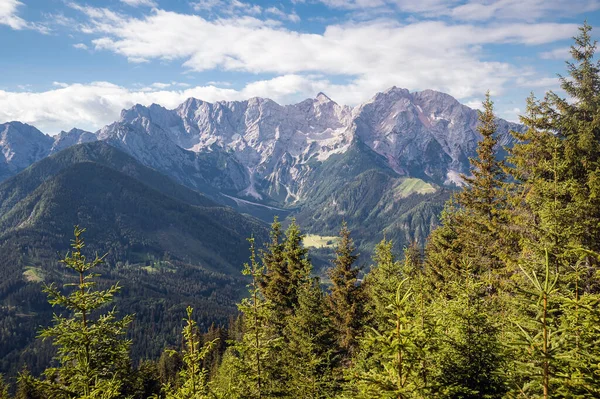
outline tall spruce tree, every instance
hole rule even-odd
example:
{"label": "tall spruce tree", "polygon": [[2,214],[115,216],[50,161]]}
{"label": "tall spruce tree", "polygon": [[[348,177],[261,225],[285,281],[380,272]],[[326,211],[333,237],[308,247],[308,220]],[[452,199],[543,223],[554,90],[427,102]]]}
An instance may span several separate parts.
{"label": "tall spruce tree", "polygon": [[294,307],[298,305],[299,289],[310,279],[310,275],[312,271],[312,266],[308,259],[308,249],[304,247],[303,242],[305,236],[301,233],[300,228],[293,218],[285,233],[284,254],[284,260],[290,277],[287,289],[287,297],[284,302],[288,308],[288,312],[292,312]]}
{"label": "tall spruce tree", "polygon": [[561,369],[561,357],[564,332],[560,327],[559,304],[560,306],[559,273],[553,270],[548,252],[545,259],[543,273],[537,273],[538,268],[532,265],[521,265],[521,271],[527,284],[523,284],[518,290],[515,307],[520,310],[518,318],[513,321],[517,327],[513,340],[515,351],[513,355],[517,360],[513,373],[513,393],[517,396],[546,399],[557,396],[556,388],[560,384],[558,375]]}
{"label": "tall spruce tree", "polygon": [[[183,361],[183,366],[179,373],[180,382],[176,387],[166,386],[164,390],[167,399],[201,399],[208,398],[208,370],[202,366],[202,362],[213,348],[216,341],[210,341],[202,345],[200,342],[200,336],[196,322],[192,318],[193,309],[189,305],[186,309],[185,325],[182,332],[184,345],[183,353],[181,357]],[[177,351],[171,350],[169,355],[177,355]]]}
{"label": "tall spruce tree", "polygon": [[504,173],[502,169],[502,164],[497,158],[497,151],[498,141],[495,135],[497,127],[496,125],[493,104],[488,91],[482,104],[484,110],[480,112],[478,130],[482,137],[477,146],[477,158],[470,158],[472,176],[462,175],[465,187],[457,196],[457,201],[459,205],[482,217],[484,221],[491,223],[498,213],[498,208],[502,207],[502,196],[498,194],[504,180]]}
{"label": "tall spruce tree", "polygon": [[447,291],[450,296],[438,296],[432,307],[440,319],[441,328],[444,333],[439,335],[437,351],[436,373],[434,385],[437,389],[435,397],[457,399],[502,398],[506,392],[504,374],[505,361],[503,346],[500,339],[501,320],[497,320],[497,311],[494,307],[494,302],[485,294],[486,287],[472,271],[469,262],[465,260],[465,264],[461,269],[462,277],[451,282]]}
{"label": "tall spruce tree", "polygon": [[260,285],[264,276],[264,268],[257,260],[253,237],[250,241],[250,262],[244,265],[243,274],[251,277],[251,281],[248,286],[249,297],[243,299],[238,307],[243,316],[243,334],[240,341],[233,342],[232,350],[227,353],[218,374],[215,389],[221,397],[258,399],[269,398],[283,391],[281,366],[282,360],[277,356],[281,349],[281,343],[282,339],[278,332],[279,326],[274,324],[274,312],[272,303],[264,297]]}
{"label": "tall spruce tree", "polygon": [[350,397],[361,398],[395,398],[402,399],[409,398],[426,397],[426,385],[420,368],[423,363],[424,354],[420,342],[428,338],[423,336],[423,331],[415,321],[412,314],[414,308],[413,293],[406,277],[397,286],[395,295],[389,301],[385,307],[386,313],[385,323],[380,325],[378,329],[373,328],[369,330],[361,340],[361,353],[356,357],[354,366],[349,372],[350,381],[345,388]]}
{"label": "tall spruce tree", "polygon": [[[544,251],[548,251],[552,267],[566,274],[564,280],[569,281],[570,267],[578,261],[579,255],[572,249],[582,247],[598,252],[600,247],[600,185],[600,122],[597,116],[600,111],[600,70],[598,62],[594,61],[596,46],[590,35],[591,27],[585,23],[571,48],[573,62],[568,62],[568,77],[561,77],[562,88],[570,97],[569,102],[550,91],[541,102],[532,97],[528,100],[527,114],[521,119],[527,129],[524,134],[514,134],[520,141],[511,152],[510,162],[515,165],[511,170],[518,186],[513,195],[514,209],[513,215],[522,247],[534,251],[540,260],[544,258]],[[593,289],[593,275],[598,266],[597,259],[585,256],[590,266],[587,275],[592,279],[582,281],[581,287],[588,291]]]}
{"label": "tall spruce tree", "polygon": [[483,110],[479,115],[478,130],[482,137],[477,146],[477,158],[470,158],[470,176],[462,175],[464,187],[447,205],[441,219],[442,225],[433,232],[427,245],[429,273],[442,283],[456,277],[455,273],[461,274],[462,259],[467,255],[477,266],[476,274],[480,275],[486,272],[490,278],[492,271],[504,267],[500,254],[506,245],[506,238],[512,237],[502,233],[506,221],[505,211],[506,197],[504,188],[506,180],[503,162],[498,160],[498,141],[496,135],[496,124],[493,103],[488,92],[483,103]]}
{"label": "tall spruce tree", "polygon": [[477,146],[477,158],[470,158],[471,167],[470,172],[472,176],[462,176],[465,186],[463,190],[456,196],[457,204],[461,209],[456,217],[458,222],[456,227],[461,244],[463,255],[468,256],[477,266],[475,273],[479,274],[499,268],[503,265],[497,255],[502,237],[500,233],[501,217],[505,202],[503,186],[506,179],[503,169],[503,163],[497,159],[498,143],[496,136],[496,127],[493,103],[488,92],[483,103],[483,111],[480,112],[478,130],[482,137]]}
{"label": "tall spruce tree", "polygon": [[402,273],[402,263],[397,260],[392,250],[393,246],[392,241],[384,239],[376,245],[373,257],[374,262],[369,273],[365,276],[364,285],[368,303],[366,308],[369,315],[368,322],[372,328],[376,328],[387,323],[389,313],[387,308],[395,297],[399,284],[403,280]]}
{"label": "tall spruce tree", "polygon": [[274,306],[274,311],[277,313],[278,319],[282,319],[286,311],[290,306],[288,295],[288,291],[290,284],[291,276],[284,258],[284,251],[285,239],[281,224],[276,216],[271,226],[270,237],[270,241],[266,244],[265,249],[261,251],[261,257],[265,269],[258,281],[261,287],[261,295]]}
{"label": "tall spruce tree", "polygon": [[333,267],[328,270],[328,275],[331,281],[330,293],[326,298],[327,312],[335,329],[337,338],[337,345],[341,348],[343,357],[347,358],[353,354],[357,347],[357,340],[362,330],[364,319],[365,296],[363,288],[359,281],[358,276],[361,270],[354,265],[358,257],[353,241],[346,223],[344,222],[340,231],[340,240],[336,249],[336,256],[333,261]]}
{"label": "tall spruce tree", "polygon": [[300,288],[298,295],[298,304],[293,315],[288,318],[284,333],[286,340],[281,356],[284,360],[287,377],[286,388],[286,397],[293,398],[321,399],[333,397],[337,389],[337,383],[333,371],[339,360],[335,350],[336,337],[330,321],[325,312],[324,296],[320,286],[319,280],[315,278],[305,282]]}
{"label": "tall spruce tree", "polygon": [[41,331],[40,336],[45,339],[51,339],[58,352],[56,359],[58,366],[45,369],[44,379],[35,379],[26,373],[20,376],[26,385],[31,385],[44,396],[52,398],[108,399],[121,396],[122,386],[130,371],[129,348],[131,342],[123,338],[132,319],[130,315],[118,320],[115,308],[105,313],[99,313],[101,308],[109,304],[120,289],[117,283],[105,290],[96,290],[94,278],[98,275],[89,272],[104,262],[103,258],[97,256],[90,262],[82,252],[85,246],[82,234],[86,231],[76,226],[71,246],[73,250],[60,261],[65,267],[77,273],[77,282],[65,286],[73,288],[70,293],[63,293],[53,284],[45,286],[44,290],[48,295],[50,304],[63,307],[70,313],[66,316],[54,314],[53,325]]}

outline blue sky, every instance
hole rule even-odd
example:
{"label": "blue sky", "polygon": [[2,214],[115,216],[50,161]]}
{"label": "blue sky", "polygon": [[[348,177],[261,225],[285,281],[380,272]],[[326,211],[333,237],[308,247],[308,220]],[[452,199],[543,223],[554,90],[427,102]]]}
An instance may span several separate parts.
{"label": "blue sky", "polygon": [[[240,100],[255,96],[268,97],[283,104],[298,102],[322,91],[339,103],[353,106],[369,100],[376,93],[392,86],[404,87],[412,91],[434,89],[449,93],[470,106],[477,106],[488,88],[492,92],[498,115],[510,120],[518,120],[518,114],[523,111],[525,97],[532,91],[541,96],[548,89],[560,91],[556,74],[564,72],[571,39],[585,19],[593,26],[598,26],[600,18],[600,0],[420,0],[167,0],[0,0],[0,123],[12,120],[27,122],[50,134],[76,127],[94,131],[118,118],[120,110],[138,103],[148,105],[154,102],[173,108],[190,96],[208,101]],[[593,29],[593,35],[600,38],[600,29]]]}

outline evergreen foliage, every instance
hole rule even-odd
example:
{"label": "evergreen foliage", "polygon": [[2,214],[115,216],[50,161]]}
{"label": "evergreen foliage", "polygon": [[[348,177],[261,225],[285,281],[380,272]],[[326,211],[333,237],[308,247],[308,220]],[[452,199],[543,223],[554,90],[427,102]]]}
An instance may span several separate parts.
{"label": "evergreen foliage", "polygon": [[438,372],[435,383],[440,398],[502,398],[506,392],[506,382],[504,377],[505,351],[500,338],[500,321],[494,319],[496,313],[495,304],[487,298],[485,286],[473,273],[471,265],[467,264],[462,269],[462,278],[452,282],[449,288],[450,298],[441,297],[436,304],[437,312],[441,317],[441,328],[444,333],[439,337]]}
{"label": "evergreen foliage", "polygon": [[[271,303],[263,294],[261,283],[265,275],[264,268],[257,260],[254,240],[250,238],[250,262],[244,265],[243,274],[252,278],[248,286],[249,296],[241,301],[239,308],[243,318],[243,334],[240,340],[233,343],[231,351],[227,353],[223,361],[223,365],[216,382],[215,390],[224,398],[268,398],[283,389],[280,383],[282,373],[280,369],[281,361],[276,358],[277,351],[281,349],[281,338],[277,333],[279,324],[273,322],[275,312]],[[273,225],[272,238],[270,245],[275,253],[279,236],[279,224],[276,219]],[[273,285],[266,286],[275,289]]]}
{"label": "evergreen foliage", "polygon": [[329,269],[328,274],[331,281],[330,294],[326,297],[327,313],[335,329],[337,344],[341,350],[344,357],[349,357],[354,353],[357,347],[357,340],[361,333],[364,321],[365,299],[363,288],[359,283],[359,277],[360,269],[355,265],[358,255],[346,223],[343,223],[340,233],[340,240],[336,249],[336,258],[332,261],[333,267]]}
{"label": "evergreen foliage", "polygon": [[[213,348],[216,341],[210,341],[201,346],[199,333],[196,322],[192,318],[193,309],[188,306],[186,310],[187,316],[185,319],[186,324],[182,332],[184,344],[184,351],[182,356],[183,366],[179,374],[180,382],[176,388],[171,388],[170,384],[165,386],[166,399],[201,399],[208,398],[208,370],[202,366],[202,362]],[[173,355],[178,352],[171,350],[168,354]]]}
{"label": "evergreen foliage", "polygon": [[324,301],[324,296],[317,279],[313,279],[304,283],[298,293],[298,304],[293,315],[289,318],[283,332],[286,342],[281,355],[285,362],[286,378],[287,383],[286,390],[288,397],[292,392],[298,397],[316,399],[331,398],[337,387],[333,372],[335,366],[339,361],[336,351],[336,338],[330,320],[327,316]]}
{"label": "evergreen foliage", "polygon": [[[104,258],[96,256],[92,261],[88,261],[82,251],[85,246],[82,235],[85,230],[75,226],[72,251],[66,255],[62,261],[65,267],[77,273],[77,282],[65,285],[72,288],[71,293],[63,293],[53,284],[45,286],[44,291],[48,294],[50,304],[63,307],[69,312],[69,316],[55,315],[52,326],[41,331],[40,336],[45,339],[51,339],[58,350],[56,360],[59,366],[48,368],[44,373],[44,379],[31,379],[32,385],[45,396],[53,398],[100,398],[105,399],[119,397],[124,382],[130,369],[129,350],[130,342],[124,338],[127,327],[132,322],[132,316],[126,316],[119,320],[114,308],[103,314],[98,314],[99,310],[113,300],[114,295],[119,292],[120,287],[117,283],[106,290],[95,290],[94,274],[89,271],[102,263]],[[25,373],[20,378],[30,378]]]}
{"label": "evergreen foliage", "polygon": [[407,277],[397,285],[395,296],[385,305],[386,312],[386,323],[381,325],[379,329],[371,329],[362,340],[361,349],[367,354],[360,357],[350,383],[354,391],[351,397],[362,398],[409,398],[423,396],[426,382],[421,378],[423,374],[419,371],[424,355],[420,342],[423,338],[421,329],[411,316],[414,292],[409,286]]}

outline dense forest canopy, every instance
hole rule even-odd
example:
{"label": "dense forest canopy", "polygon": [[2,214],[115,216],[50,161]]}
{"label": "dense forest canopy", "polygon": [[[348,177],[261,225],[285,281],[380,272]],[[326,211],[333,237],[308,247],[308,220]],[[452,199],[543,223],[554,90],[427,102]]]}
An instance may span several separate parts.
{"label": "dense forest canopy", "polygon": [[[342,225],[326,288],[314,275],[299,226],[293,220],[285,230],[276,218],[265,246],[257,248],[253,238],[249,239],[250,257],[242,272],[249,280],[247,296],[238,303],[239,317],[227,326],[201,333],[191,308],[187,308],[180,346],[166,349],[160,359],[131,364],[126,330],[135,322],[135,315],[119,316],[109,304],[122,288],[119,284],[97,287],[94,269],[104,261],[102,257],[86,258],[82,229],[76,228],[71,252],[61,261],[74,282],[63,288],[50,284],[43,288],[56,312],[53,320],[39,335],[57,348],[53,365],[38,377],[23,369],[13,386],[17,398],[456,398],[600,398],[600,66],[594,59],[596,44],[591,37],[591,27],[585,24],[573,43],[567,76],[560,77],[567,99],[551,92],[542,99],[530,97],[522,121],[527,130],[513,133],[518,141],[504,161],[498,161],[493,103],[488,93],[480,117],[479,131],[482,136],[469,176],[463,176],[464,186],[443,211],[441,226],[432,233],[423,252],[416,244],[407,247],[401,259],[393,251],[392,241],[385,239],[376,246],[371,267],[362,271],[357,267],[357,252],[347,225]],[[4,383],[0,397],[9,398],[9,387]]]}

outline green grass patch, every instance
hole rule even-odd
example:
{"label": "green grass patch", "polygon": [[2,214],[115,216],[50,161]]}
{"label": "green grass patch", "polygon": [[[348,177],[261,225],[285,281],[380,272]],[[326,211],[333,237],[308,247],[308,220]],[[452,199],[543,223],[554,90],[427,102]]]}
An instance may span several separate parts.
{"label": "green grass patch", "polygon": [[399,194],[404,197],[414,193],[423,194],[435,193],[436,189],[434,186],[420,179],[416,178],[408,178],[403,180],[401,184],[396,187],[395,192]]}
{"label": "green grass patch", "polygon": [[339,237],[334,236],[323,236],[311,234],[307,234],[305,237],[303,242],[305,247],[324,248],[331,248],[336,246]]}
{"label": "green grass patch", "polygon": [[149,273],[156,273],[160,271],[166,271],[175,272],[175,269],[171,263],[167,261],[156,261],[151,263],[151,265],[144,266],[141,268]]}
{"label": "green grass patch", "polygon": [[29,267],[25,267],[25,272],[24,270],[23,275],[26,281],[38,283],[44,281],[45,275],[45,273],[39,267],[27,266]]}

